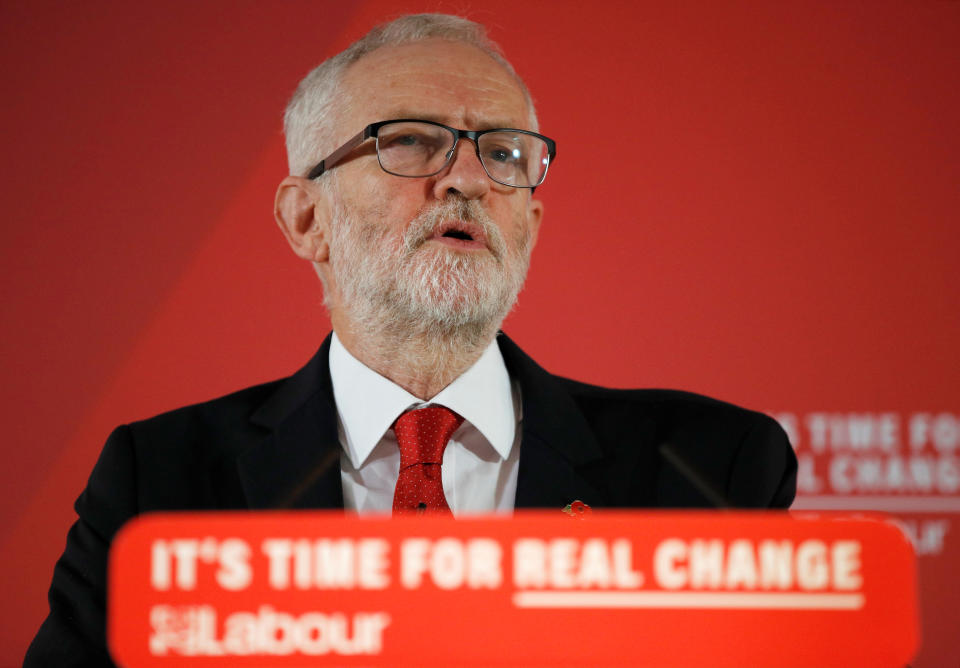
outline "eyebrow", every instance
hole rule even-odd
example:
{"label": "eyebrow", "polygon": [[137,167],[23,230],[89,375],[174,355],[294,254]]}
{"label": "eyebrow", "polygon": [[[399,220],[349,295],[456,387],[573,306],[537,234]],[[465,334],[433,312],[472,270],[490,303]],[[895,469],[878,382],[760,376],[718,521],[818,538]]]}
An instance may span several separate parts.
{"label": "eyebrow", "polygon": [[[415,112],[408,109],[401,109],[390,118],[403,119],[414,119],[428,121],[448,125],[448,124],[442,116],[433,113]],[[525,129],[521,126],[517,127],[506,121],[497,120],[492,122],[480,122],[475,124],[477,130],[482,130],[506,128]],[[382,120],[390,120],[387,117]]]}

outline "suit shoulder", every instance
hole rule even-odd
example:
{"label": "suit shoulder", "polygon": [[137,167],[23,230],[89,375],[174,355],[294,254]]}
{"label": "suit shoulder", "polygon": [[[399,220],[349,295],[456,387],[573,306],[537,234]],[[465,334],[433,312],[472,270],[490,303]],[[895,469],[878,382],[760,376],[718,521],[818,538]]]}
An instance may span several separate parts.
{"label": "suit shoulder", "polygon": [[133,486],[129,492],[136,500],[128,505],[139,511],[243,507],[243,495],[236,473],[235,459],[269,435],[269,430],[252,419],[257,410],[274,396],[284,381],[280,380],[249,387],[214,399],[186,406],[124,425],[113,432],[96,465],[108,473],[101,488],[113,492],[123,479]]}
{"label": "suit shoulder", "polygon": [[219,422],[226,421],[231,423],[241,420],[246,421],[276,390],[286,379],[279,379],[238,390],[222,396],[163,412],[151,417],[131,422],[127,426],[136,433],[157,429],[162,429],[199,421],[204,422]]}
{"label": "suit shoulder", "polygon": [[[678,390],[652,389],[611,389],[560,378],[561,382],[590,425],[597,440],[607,452],[617,453],[618,464],[633,458],[641,463],[636,478],[645,481],[640,487],[656,498],[644,502],[667,507],[698,507],[711,505],[674,466],[664,465],[657,451],[666,446],[683,461],[696,468],[700,477],[707,480],[726,502],[735,507],[789,507],[795,495],[797,462],[793,450],[782,427],[770,416],[704,395]],[[632,452],[631,443],[648,445],[646,453]]]}
{"label": "suit shoulder", "polygon": [[168,461],[192,462],[205,465],[237,454],[262,438],[266,432],[253,423],[251,417],[274,394],[285,380],[280,379],[239,390],[217,398],[185,406],[125,425],[139,461],[144,465],[165,467]]}
{"label": "suit shoulder", "polygon": [[697,439],[714,443],[727,442],[732,447],[743,439],[755,434],[778,443],[787,443],[787,438],[778,422],[764,413],[704,395],[686,391],[669,389],[616,389],[603,387],[563,378],[558,379],[596,431],[623,439],[622,434],[646,424],[659,442]]}
{"label": "suit shoulder", "polygon": [[672,389],[623,389],[603,387],[561,377],[554,377],[559,381],[574,400],[583,404],[605,404],[612,407],[621,406],[626,409],[674,413],[727,415],[731,418],[737,416],[749,420],[773,420],[765,414],[705,395],[687,391]]}

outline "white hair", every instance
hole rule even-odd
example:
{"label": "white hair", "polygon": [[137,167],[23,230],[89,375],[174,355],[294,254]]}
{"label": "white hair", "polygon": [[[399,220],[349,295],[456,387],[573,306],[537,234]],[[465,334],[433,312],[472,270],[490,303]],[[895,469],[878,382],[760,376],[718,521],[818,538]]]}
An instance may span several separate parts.
{"label": "white hair", "polygon": [[334,108],[342,79],[348,67],[366,55],[380,48],[405,44],[436,38],[460,42],[476,47],[492,58],[515,78],[528,104],[530,129],[537,130],[538,126],[532,98],[527,87],[504,56],[499,46],[489,38],[483,25],[458,16],[442,14],[418,14],[404,16],[376,27],[345,50],[321,63],[301,80],[285,111],[284,125],[290,174],[304,176],[325,155],[334,150],[334,131],[338,109]]}

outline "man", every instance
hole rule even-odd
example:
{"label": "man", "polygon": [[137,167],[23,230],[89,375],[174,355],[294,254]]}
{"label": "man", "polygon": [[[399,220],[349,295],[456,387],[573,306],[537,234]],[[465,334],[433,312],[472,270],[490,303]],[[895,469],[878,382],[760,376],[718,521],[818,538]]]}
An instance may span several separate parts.
{"label": "man", "polygon": [[280,183],[274,213],[295,254],[312,263],[320,277],[334,329],[313,359],[294,376],[116,429],[75,506],[79,515],[54,574],[48,617],[28,653],[27,665],[110,665],[103,638],[107,548],[119,527],[136,514],[153,510],[299,508],[343,508],[360,513],[452,512],[455,516],[528,507],[561,508],[577,499],[593,507],[694,507],[725,503],[748,507],[787,507],[794,497],[796,462],[786,437],[771,418],[681,391],[610,391],[549,375],[498,330],[521,288],[540,227],[544,205],[533,197],[557,151],[553,142],[539,134],[530,94],[478,25],[452,16],[407,16],[376,30],[305,77],[288,108],[285,123],[291,174]]}

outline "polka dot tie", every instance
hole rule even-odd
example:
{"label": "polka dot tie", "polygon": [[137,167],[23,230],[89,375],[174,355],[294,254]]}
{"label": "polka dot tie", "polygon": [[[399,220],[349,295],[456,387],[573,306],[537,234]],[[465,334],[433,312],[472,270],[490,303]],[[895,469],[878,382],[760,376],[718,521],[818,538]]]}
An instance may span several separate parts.
{"label": "polka dot tie", "polygon": [[439,405],[430,405],[424,408],[407,411],[396,420],[393,426],[399,446],[401,457],[400,472],[395,491],[393,506],[393,515],[418,514],[424,512],[451,513],[443,492],[441,470],[443,454],[450,437],[463,422],[464,418],[447,408]]}

